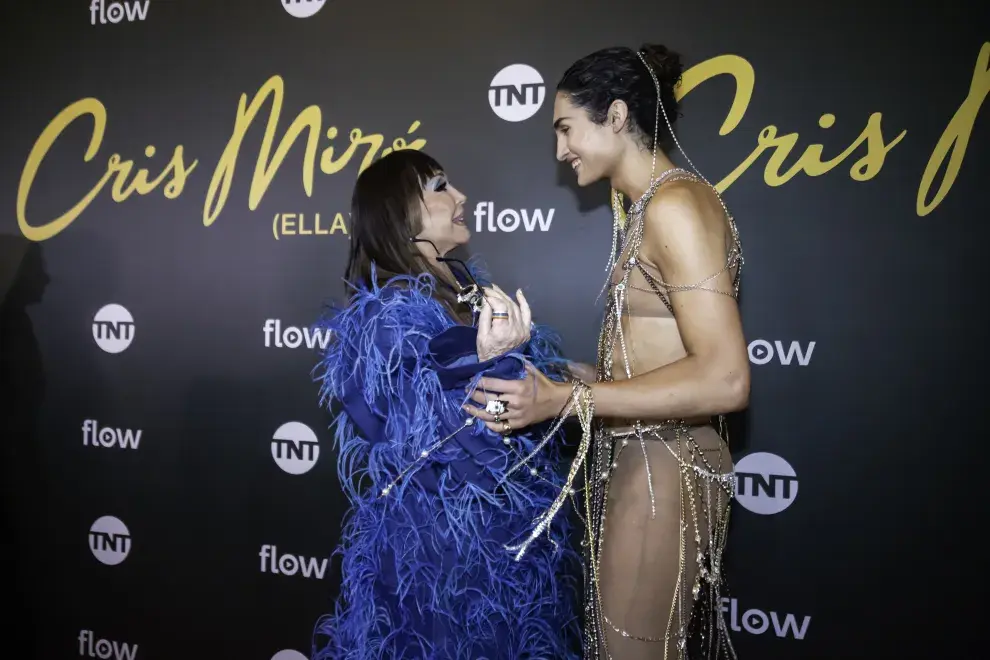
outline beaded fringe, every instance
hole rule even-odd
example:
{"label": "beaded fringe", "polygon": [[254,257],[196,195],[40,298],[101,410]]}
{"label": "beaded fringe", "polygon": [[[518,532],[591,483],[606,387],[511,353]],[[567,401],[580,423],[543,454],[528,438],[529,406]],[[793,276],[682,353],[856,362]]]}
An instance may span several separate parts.
{"label": "beaded fringe", "polygon": [[[689,433],[689,428],[680,421],[646,427],[641,426],[626,434],[614,434],[601,423],[597,425],[590,457],[585,463],[585,488],[588,516],[583,544],[586,557],[584,654],[586,658],[611,660],[606,641],[606,632],[609,628],[623,637],[646,643],[664,643],[663,660],[687,660],[690,637],[694,636],[699,657],[714,659],[736,658],[721,611],[722,587],[722,557],[726,542],[734,481],[733,473],[723,473],[710,464]],[[679,464],[680,519],[678,580],[664,637],[641,636],[618,627],[607,617],[602,604],[598,574],[603,551],[609,481],[621,452],[634,436],[640,443],[661,441]],[[699,550],[693,559],[697,564],[696,576],[688,600],[685,584],[688,533]],[[672,637],[676,639],[677,653],[673,659],[668,656],[669,643]],[[666,442],[660,433],[672,431],[674,441]],[[687,452],[688,460],[682,459],[683,451]],[[701,547],[707,535],[707,548]]]}

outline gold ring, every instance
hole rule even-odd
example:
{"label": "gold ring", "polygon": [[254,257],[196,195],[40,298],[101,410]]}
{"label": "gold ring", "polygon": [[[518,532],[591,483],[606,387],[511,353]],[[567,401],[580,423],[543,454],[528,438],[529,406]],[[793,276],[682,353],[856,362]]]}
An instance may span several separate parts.
{"label": "gold ring", "polygon": [[494,311],[496,312],[492,312],[492,319],[508,319],[509,317],[508,312]]}
{"label": "gold ring", "polygon": [[503,427],[503,433],[508,433],[511,431],[511,427],[509,423],[506,421],[502,421]]}

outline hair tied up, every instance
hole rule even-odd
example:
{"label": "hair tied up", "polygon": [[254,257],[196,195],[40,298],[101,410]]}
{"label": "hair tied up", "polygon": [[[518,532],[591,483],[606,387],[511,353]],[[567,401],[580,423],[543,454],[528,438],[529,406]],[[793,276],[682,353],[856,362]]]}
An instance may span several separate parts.
{"label": "hair tied up", "polygon": [[643,44],[638,52],[642,54],[647,63],[653,70],[662,84],[671,88],[675,87],[680,80],[683,72],[683,65],[680,55],[663,45],[651,44]]}
{"label": "hair tied up", "polygon": [[659,97],[668,122],[673,125],[679,115],[679,102],[675,90],[681,76],[682,68],[679,55],[662,46],[645,44],[637,50],[625,45],[601,49],[583,57],[575,62],[565,71],[557,85],[557,91],[564,93],[574,106],[584,109],[593,123],[603,125],[608,121],[611,104],[618,100],[625,102],[633,121],[630,125],[645,148],[650,149],[657,143],[665,152],[674,146],[671,126],[666,121],[657,126],[656,118],[659,86]]}

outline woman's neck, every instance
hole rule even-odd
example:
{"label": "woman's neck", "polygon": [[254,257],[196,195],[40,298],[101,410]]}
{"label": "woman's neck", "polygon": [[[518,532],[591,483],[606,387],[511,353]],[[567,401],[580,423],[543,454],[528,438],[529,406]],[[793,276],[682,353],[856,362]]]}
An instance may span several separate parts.
{"label": "woman's neck", "polygon": [[437,265],[441,275],[448,284],[452,285],[455,289],[459,289],[460,285],[448,264],[443,262],[438,262]]}
{"label": "woman's neck", "polygon": [[611,187],[625,195],[629,199],[634,202],[640,199],[650,187],[651,180],[674,166],[673,162],[664,154],[658,150],[656,154],[656,164],[654,169],[652,151],[636,149],[621,159],[616,171],[610,178]]}
{"label": "woman's neck", "polygon": [[428,265],[427,270],[431,272],[441,281],[437,283],[447,284],[456,290],[460,290],[460,285],[448,264],[444,262],[435,260],[437,258],[429,258],[424,255],[424,259]]}
{"label": "woman's neck", "polygon": [[456,289],[459,289],[459,284],[448,264],[437,259],[442,258],[446,255],[437,251],[431,243],[418,243],[417,247],[420,253],[421,258],[427,271],[431,272],[445,283],[452,286]]}

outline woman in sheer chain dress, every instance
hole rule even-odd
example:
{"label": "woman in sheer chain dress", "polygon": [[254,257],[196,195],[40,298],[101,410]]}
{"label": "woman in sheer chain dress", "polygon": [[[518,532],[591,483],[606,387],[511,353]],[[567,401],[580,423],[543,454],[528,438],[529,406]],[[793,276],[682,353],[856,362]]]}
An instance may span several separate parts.
{"label": "woman in sheer chain dress", "polygon": [[[736,224],[714,187],[698,173],[676,167],[666,153],[676,146],[692,166],[672,130],[679,110],[675,90],[683,71],[679,56],[661,45],[606,49],[588,55],[569,67],[558,84],[554,112],[558,159],[571,165],[582,187],[606,178],[611,183],[614,230],[606,284],[609,294],[599,341],[597,367],[577,365],[571,383],[554,383],[533,369],[525,381],[483,380],[474,399],[480,402],[497,395],[506,409],[499,424],[475,405],[467,408],[496,430],[525,427],[555,417],[578,416],[585,431],[570,477],[583,468],[584,488],[566,488],[558,497],[581,499],[586,516],[585,658],[624,660],[735,657],[721,610],[722,566],[734,480],[723,416],[749,405],[749,362],[737,303],[742,255]],[[556,511],[553,506],[534,528],[533,539],[543,531]]]}

